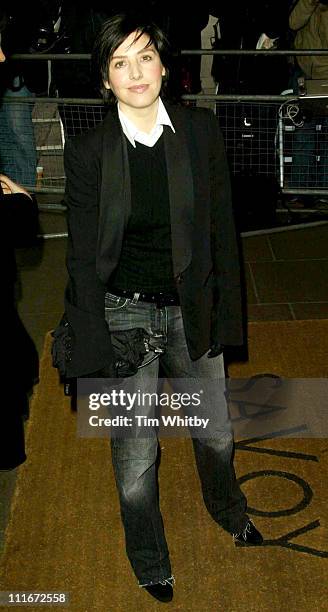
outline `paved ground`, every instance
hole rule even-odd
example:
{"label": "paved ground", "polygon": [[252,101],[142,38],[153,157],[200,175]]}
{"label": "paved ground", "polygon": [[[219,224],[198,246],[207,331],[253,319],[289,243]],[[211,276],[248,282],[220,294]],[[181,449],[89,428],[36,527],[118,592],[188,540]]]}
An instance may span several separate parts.
{"label": "paved ground", "polygon": [[[268,234],[246,236],[242,240],[248,296],[248,310],[249,320],[281,320],[323,318],[328,318],[328,257],[327,253],[328,235],[328,223],[320,226]],[[66,238],[46,239],[38,248],[17,250],[17,259],[19,270],[19,285],[18,308],[25,326],[41,354],[45,334],[56,325],[63,311],[63,297],[66,280],[65,260]],[[0,474],[0,548],[2,547],[4,530],[7,521],[11,497],[14,489],[15,471]],[[41,212],[40,217],[42,233],[47,234],[65,232],[67,227],[63,213]],[[53,196],[39,197],[40,204],[60,201]]]}

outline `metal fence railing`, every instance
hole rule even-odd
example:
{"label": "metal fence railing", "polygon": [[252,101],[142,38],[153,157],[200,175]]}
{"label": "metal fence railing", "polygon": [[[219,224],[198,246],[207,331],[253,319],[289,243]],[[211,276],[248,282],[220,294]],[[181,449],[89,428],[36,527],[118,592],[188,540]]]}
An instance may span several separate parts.
{"label": "metal fence railing", "polygon": [[[196,103],[205,103],[212,105],[221,127],[232,174],[251,174],[276,177],[282,193],[328,193],[328,125],[327,118],[318,114],[309,121],[296,121],[292,118],[291,109],[298,109],[296,102],[288,97],[280,96],[278,100],[264,100],[259,97],[237,100],[215,95],[191,97]],[[26,187],[36,192],[53,193],[60,193],[64,192],[65,180],[63,161],[63,151],[65,139],[89,130],[103,120],[106,109],[100,100],[64,99],[19,99],[10,98],[6,103],[10,108],[14,123],[20,126],[22,139],[28,153],[28,147],[34,148],[36,153],[34,167],[28,166],[22,181]],[[18,170],[19,156],[8,151],[9,164],[6,171],[10,176],[15,176]],[[6,136],[0,129],[0,152],[8,147]],[[32,121],[33,131],[32,137],[30,123]],[[24,110],[25,120],[21,119]]]}
{"label": "metal fence railing", "polygon": [[[304,111],[304,99],[294,95],[291,90],[280,95],[264,96],[203,94],[182,96],[186,103],[210,107],[217,116],[223,133],[232,175],[250,174],[275,177],[282,194],[314,194],[328,195],[328,114],[322,113],[322,104],[316,109],[315,100],[311,112]],[[5,108],[15,115],[14,122],[19,128],[26,147],[34,148],[33,160],[23,184],[33,191],[41,193],[63,193],[65,185],[63,154],[65,139],[89,129],[101,121],[106,111],[101,100],[56,98],[11,98],[3,98],[1,109]],[[203,49],[182,51],[181,54],[242,55],[328,55],[328,50],[274,50],[223,50]],[[88,60],[90,55],[72,54],[53,55],[49,54],[14,55],[14,58],[29,61],[41,60],[52,61]],[[11,148],[0,126],[0,166],[2,166],[2,151]],[[7,173],[15,176],[19,160],[16,155],[12,155],[12,166]]]}

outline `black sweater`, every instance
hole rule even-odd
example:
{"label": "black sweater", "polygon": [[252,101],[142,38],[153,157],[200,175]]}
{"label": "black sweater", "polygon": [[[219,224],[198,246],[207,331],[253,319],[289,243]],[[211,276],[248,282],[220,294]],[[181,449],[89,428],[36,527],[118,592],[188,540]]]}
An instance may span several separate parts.
{"label": "black sweater", "polygon": [[131,198],[132,206],[131,213],[123,243],[120,261],[109,283],[112,290],[116,288],[134,291],[161,292],[171,292],[175,290],[175,284],[173,274],[169,198],[167,173],[163,137],[161,137],[154,146],[150,147],[137,143],[135,149],[128,141],[128,150],[131,180]]}

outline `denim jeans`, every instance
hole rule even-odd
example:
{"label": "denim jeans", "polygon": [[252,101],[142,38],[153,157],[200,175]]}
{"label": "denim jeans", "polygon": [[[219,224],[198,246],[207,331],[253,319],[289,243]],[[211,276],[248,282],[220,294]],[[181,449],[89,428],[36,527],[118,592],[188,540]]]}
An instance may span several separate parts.
{"label": "denim jeans", "polygon": [[[32,104],[23,102],[6,102],[2,100],[0,104],[0,171],[8,176],[16,182],[28,188],[35,186],[36,180],[36,172],[37,160],[36,145],[32,120]],[[10,89],[6,89],[2,95],[6,97],[29,97],[34,95],[24,86],[17,91]]]}
{"label": "denim jeans", "polygon": [[[146,438],[133,438],[111,437],[112,459],[125,533],[127,555],[140,585],[154,584],[171,577],[172,572],[159,502],[156,466],[158,441],[155,429]],[[157,308],[155,304],[134,301],[107,293],[105,299],[105,315],[110,331],[126,330],[141,326],[151,335],[163,329],[167,334],[166,352],[154,361],[151,353],[146,355],[144,363],[149,362],[146,366],[139,369],[133,380],[136,389],[146,393],[156,392],[160,364],[166,377],[197,379],[221,380],[225,377],[223,355],[208,359],[207,354],[195,361],[190,360],[187,348],[180,306]],[[219,408],[215,413],[217,421],[210,437],[193,437],[192,441],[205,504],[211,516],[222,528],[231,533],[241,532],[247,521],[246,510],[247,502],[236,480],[232,459],[233,455],[233,435],[226,402],[222,400],[222,383],[218,388],[217,396],[206,397],[205,389],[202,406],[217,404]]]}
{"label": "denim jeans", "polygon": [[290,187],[295,188],[299,187],[304,188],[328,188],[328,117],[318,117],[305,121],[303,127],[295,127],[292,152],[293,160],[291,171]]}
{"label": "denim jeans", "polygon": [[[295,126],[295,131],[293,137],[292,152],[292,161],[291,172],[289,181],[289,187],[294,188],[328,188],[328,118],[323,116],[314,116],[305,119],[304,123],[301,127]],[[299,94],[298,77],[305,77],[304,73],[297,67],[290,79],[289,86],[298,97]]]}

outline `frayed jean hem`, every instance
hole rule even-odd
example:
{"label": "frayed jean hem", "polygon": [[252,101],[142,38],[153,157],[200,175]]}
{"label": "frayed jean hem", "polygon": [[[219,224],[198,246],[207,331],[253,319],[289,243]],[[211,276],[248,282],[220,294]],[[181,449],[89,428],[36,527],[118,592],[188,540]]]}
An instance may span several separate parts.
{"label": "frayed jean hem", "polygon": [[169,576],[171,577],[155,582],[156,581],[152,581],[144,583],[139,583],[139,587],[143,587],[150,586],[157,584],[161,584],[163,585],[168,584],[172,587],[175,583],[175,579],[173,575]]}

